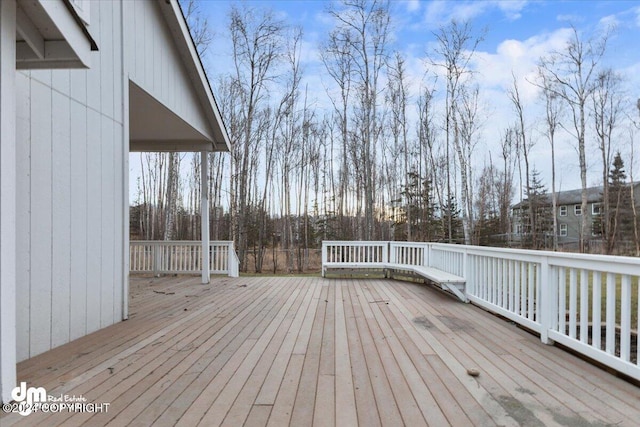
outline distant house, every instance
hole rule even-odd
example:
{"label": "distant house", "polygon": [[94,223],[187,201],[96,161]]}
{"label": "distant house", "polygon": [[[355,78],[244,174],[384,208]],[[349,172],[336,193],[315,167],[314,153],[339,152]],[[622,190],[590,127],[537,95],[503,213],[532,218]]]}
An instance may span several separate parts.
{"label": "distant house", "polygon": [[[558,243],[563,245],[579,243],[582,217],[586,218],[590,232],[589,239],[599,239],[601,235],[600,215],[602,214],[603,186],[587,187],[587,207],[586,212],[582,212],[582,189],[577,189],[557,192],[557,209],[555,213],[558,225]],[[512,221],[513,239],[517,241],[522,240],[529,232],[529,227],[526,220],[526,212],[528,208],[528,204],[526,200],[512,206]],[[552,218],[552,196],[550,192],[541,196],[541,204],[537,207],[542,216],[546,215],[549,219],[545,225],[544,235],[548,238],[553,237]],[[640,183],[635,183],[634,188],[637,199],[640,199]],[[636,204],[640,207],[640,200],[636,200]]]}
{"label": "distant house", "polygon": [[0,387],[2,402],[7,402],[16,383],[16,363],[128,318],[129,257],[128,159],[130,151],[229,151],[229,141],[212,92],[177,0],[149,1],[30,0],[0,0]]}

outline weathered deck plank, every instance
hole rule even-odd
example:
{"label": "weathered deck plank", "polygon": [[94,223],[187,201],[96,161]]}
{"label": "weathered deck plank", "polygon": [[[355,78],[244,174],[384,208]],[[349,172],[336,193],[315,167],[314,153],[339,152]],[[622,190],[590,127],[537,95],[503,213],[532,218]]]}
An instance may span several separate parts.
{"label": "weathered deck plank", "polygon": [[[640,417],[640,389],[559,349],[541,344],[539,339],[503,320],[427,286],[386,280],[331,280],[312,277],[215,279],[211,285],[198,285],[198,277],[132,278],[131,319],[24,362],[19,367],[19,380],[45,388],[50,395],[82,395],[90,402],[111,404],[107,413],[35,413],[28,416],[2,415],[2,427],[17,425],[111,425],[115,426],[178,425],[275,425],[480,425],[634,425]],[[467,368],[479,369],[479,377],[468,376]]]}

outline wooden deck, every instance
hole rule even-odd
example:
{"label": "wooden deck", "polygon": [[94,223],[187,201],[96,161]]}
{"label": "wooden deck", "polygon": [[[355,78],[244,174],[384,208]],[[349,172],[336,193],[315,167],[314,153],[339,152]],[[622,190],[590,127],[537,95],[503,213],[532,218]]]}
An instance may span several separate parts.
{"label": "wooden deck", "polygon": [[[511,425],[632,426],[640,421],[640,389],[555,347],[543,345],[539,339],[503,320],[427,286],[388,280],[324,279],[316,277],[276,278],[217,278],[209,285],[198,284],[198,277],[132,278],[130,319],[19,364],[18,380],[46,389],[49,395],[83,396],[89,403],[109,403],[108,412],[4,415],[0,420],[2,427],[14,425],[53,426],[58,425],[169,426],[259,425],[327,426]],[[469,376],[467,369],[478,369],[478,377]]]}

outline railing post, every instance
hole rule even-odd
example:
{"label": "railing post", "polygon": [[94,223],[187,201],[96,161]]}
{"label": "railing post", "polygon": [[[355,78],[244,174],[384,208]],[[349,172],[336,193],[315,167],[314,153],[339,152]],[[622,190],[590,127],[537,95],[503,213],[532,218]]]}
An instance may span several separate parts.
{"label": "railing post", "polygon": [[210,251],[209,220],[208,180],[208,153],[202,150],[201,155],[201,237],[201,279],[203,284],[206,284],[210,282],[210,259],[209,255]]}
{"label": "railing post", "polygon": [[162,254],[162,246],[158,244],[152,243],[151,249],[152,247],[153,261],[153,270],[155,275],[158,276],[160,275],[161,266]]}
{"label": "railing post", "polygon": [[391,244],[390,242],[386,242],[383,247],[382,260],[383,263],[386,264],[389,262],[390,256]]}
{"label": "railing post", "polygon": [[540,290],[540,297],[539,312],[541,328],[541,340],[544,344],[553,345],[553,341],[549,337],[549,331],[553,325],[553,314],[555,311],[555,289],[556,287],[552,275],[552,269],[549,265],[548,255],[541,258],[541,271],[539,280]]}
{"label": "railing post", "polygon": [[325,278],[325,266],[328,260],[327,259],[327,250],[328,246],[326,242],[323,241],[322,244],[321,255],[322,261],[321,272],[321,276]]}
{"label": "railing post", "polygon": [[[466,247],[463,252],[463,264],[462,268],[463,276],[465,280],[465,294],[472,293],[473,289],[470,289],[469,289],[472,276],[470,270],[470,263],[468,257],[468,247]],[[471,284],[471,288],[474,286]]]}
{"label": "railing post", "polygon": [[227,265],[229,277],[239,277],[239,264],[237,256],[235,252],[234,244],[233,240],[228,243]]}

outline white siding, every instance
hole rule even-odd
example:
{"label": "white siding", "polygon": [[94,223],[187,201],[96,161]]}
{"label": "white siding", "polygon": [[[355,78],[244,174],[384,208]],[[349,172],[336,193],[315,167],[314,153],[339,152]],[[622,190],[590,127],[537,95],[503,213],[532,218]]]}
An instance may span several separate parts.
{"label": "white siding", "polygon": [[91,31],[98,40],[100,51],[92,53],[92,69],[20,72],[17,78],[17,125],[19,178],[17,240],[19,291],[17,302],[18,361],[26,359],[121,320],[124,236],[122,230],[124,222],[122,204],[125,185],[123,167],[125,157],[122,126],[122,99],[120,15],[119,4],[101,1],[98,7],[92,8]]}
{"label": "white siding", "polygon": [[[126,135],[123,99],[130,83],[123,77],[123,56],[128,67],[133,67],[131,79],[205,135],[210,130],[159,8],[159,2],[97,2],[91,9],[90,30],[100,49],[91,55],[91,68],[87,70],[26,71],[17,73],[17,163],[18,171],[17,230],[18,278],[17,314],[18,360],[24,360],[123,319],[123,281],[127,276],[125,254],[127,250],[127,177],[128,141],[123,141]],[[124,30],[132,33],[123,35],[121,17],[125,14]],[[127,39],[125,52],[121,51],[123,38]]]}
{"label": "white siding", "polygon": [[170,32],[164,24],[164,18],[155,2],[141,2],[124,2],[125,16],[131,16],[135,30],[135,41],[127,43],[134,49],[127,49],[128,63],[131,64],[130,75],[131,80],[154,97],[204,135],[213,138],[207,119],[203,113],[200,103],[185,69]]}
{"label": "white siding", "polygon": [[[31,138],[28,142],[31,146],[31,186],[30,190],[31,204],[30,218],[31,240],[31,278],[29,291],[31,299],[29,308],[30,314],[30,333],[29,350],[31,356],[49,350],[51,341],[51,313],[52,239],[52,190],[51,186],[52,164],[52,115],[51,106],[52,90],[32,77],[30,86],[31,106]],[[23,141],[18,141],[19,150],[28,147]],[[18,313],[25,308],[17,307]],[[25,213],[18,212],[19,217]],[[25,339],[19,336],[18,340]],[[18,260],[19,266],[22,260]]]}
{"label": "white siding", "polygon": [[[71,249],[70,242],[71,231],[70,212],[71,205],[70,180],[71,163],[70,154],[70,97],[53,90],[52,95],[52,142],[52,215],[52,281],[51,348],[69,342],[70,321],[69,317]],[[67,70],[60,74],[70,75]]]}
{"label": "white siding", "polygon": [[116,279],[113,260],[115,255],[114,250],[115,238],[119,237],[119,231],[115,229],[114,208],[115,201],[113,197],[115,179],[114,174],[113,147],[114,135],[112,122],[103,116],[101,122],[101,131],[102,137],[100,146],[101,150],[101,189],[99,193],[101,197],[101,223],[96,225],[100,227],[101,235],[98,241],[101,245],[101,259],[100,318],[100,327],[104,327],[114,323],[113,315],[114,311],[114,283]]}
{"label": "white siding", "polygon": [[100,114],[90,109],[88,113],[87,122],[88,133],[87,144],[87,169],[88,173],[87,180],[88,191],[87,208],[88,227],[87,278],[87,293],[86,306],[87,314],[86,325],[87,333],[100,329],[100,293],[102,277],[102,247],[100,243],[102,218],[102,207],[100,194],[101,190],[101,173],[94,172],[101,172],[101,151]]}
{"label": "white siding", "polygon": [[71,100],[71,151],[70,156],[71,164],[75,166],[71,168],[71,210],[70,214],[71,224],[71,247],[73,251],[70,269],[70,340],[76,339],[86,334],[87,298],[87,282],[89,278],[87,271],[88,249],[87,238],[88,234],[87,205],[88,196],[87,175],[87,109],[84,104]]}
{"label": "white siding", "polygon": [[[21,268],[17,268],[16,274],[17,280],[16,306],[20,309],[16,310],[16,331],[18,339],[17,344],[17,360],[25,359],[29,354],[29,340],[21,337],[29,337],[30,319],[29,311],[31,295],[29,285],[31,281],[31,265],[30,261],[31,245],[31,237],[30,216],[23,213],[31,211],[31,198],[24,195],[30,195],[31,183],[30,171],[31,157],[30,146],[17,149],[17,202],[16,233],[18,237],[16,241],[16,259]],[[16,137],[17,141],[26,141],[30,139],[31,127],[29,118],[31,106],[30,97],[22,96],[17,96],[16,111],[17,118]],[[16,90],[18,94],[28,93],[30,82],[28,76],[22,73],[16,73]]]}

